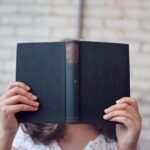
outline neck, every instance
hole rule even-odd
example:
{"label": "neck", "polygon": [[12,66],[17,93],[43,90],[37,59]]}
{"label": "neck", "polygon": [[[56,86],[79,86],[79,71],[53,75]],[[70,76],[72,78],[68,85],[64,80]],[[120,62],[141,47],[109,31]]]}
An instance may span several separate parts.
{"label": "neck", "polygon": [[[69,145],[73,146],[74,144],[77,149],[77,145],[83,149],[83,148],[90,140],[94,140],[98,135],[97,131],[96,130],[92,125],[84,124],[71,124],[66,126],[66,133],[64,137],[60,142],[59,140],[59,144],[62,148],[63,150],[63,146],[64,148],[66,144],[68,148]],[[64,149],[66,149],[65,147]],[[80,149],[79,147],[78,149]]]}

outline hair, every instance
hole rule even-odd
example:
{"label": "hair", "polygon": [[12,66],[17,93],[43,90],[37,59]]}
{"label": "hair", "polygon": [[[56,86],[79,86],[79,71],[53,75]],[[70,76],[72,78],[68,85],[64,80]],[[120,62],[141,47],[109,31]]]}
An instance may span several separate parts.
{"label": "hair", "polygon": [[[57,141],[62,140],[66,132],[66,125],[64,124],[38,124],[26,123],[21,125],[22,128],[25,133],[29,134],[34,143],[41,143],[45,145],[49,145],[51,142],[55,140]],[[108,142],[111,140],[117,140],[115,130],[115,125],[114,123],[110,123],[110,125],[108,122],[106,123],[95,125],[96,124],[91,124],[99,134],[103,134]]]}

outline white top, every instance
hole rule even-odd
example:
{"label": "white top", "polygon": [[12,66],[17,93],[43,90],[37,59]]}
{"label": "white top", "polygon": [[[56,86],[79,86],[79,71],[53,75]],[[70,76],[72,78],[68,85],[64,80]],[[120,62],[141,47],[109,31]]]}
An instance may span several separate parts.
{"label": "white top", "polygon": [[[57,142],[55,141],[53,142],[48,146],[41,144],[35,144],[32,140],[30,136],[22,131],[21,127],[19,127],[19,128],[16,135],[14,140],[13,143],[13,147],[17,148],[19,150],[61,150],[61,149]],[[83,150],[118,150],[117,147],[116,142],[112,141],[108,142],[106,142],[105,137],[103,135],[99,135],[96,139],[89,141],[88,143]]]}

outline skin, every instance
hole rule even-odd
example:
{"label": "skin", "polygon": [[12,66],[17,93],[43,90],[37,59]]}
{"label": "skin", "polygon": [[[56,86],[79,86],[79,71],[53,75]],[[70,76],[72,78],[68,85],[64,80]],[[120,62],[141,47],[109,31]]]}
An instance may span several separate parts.
{"label": "skin", "polygon": [[[9,85],[6,92],[0,97],[0,150],[17,150],[14,148],[12,148],[12,143],[18,129],[19,125],[16,120],[15,115],[17,112],[24,111],[37,111],[39,106],[39,102],[36,102],[37,98],[36,96],[29,92],[30,91],[30,87],[29,87],[23,83],[17,82],[13,82],[9,84]],[[139,137],[141,129],[142,120],[138,109],[138,105],[136,100],[132,98],[128,97],[124,97],[126,98],[121,98],[120,100],[116,101],[116,104],[104,110],[105,112],[104,119],[111,121],[116,121],[121,123],[116,125],[116,133],[118,141],[118,149],[121,150],[137,150],[137,144]],[[93,130],[92,126],[83,124],[78,124],[80,125],[68,125],[67,128],[67,132],[65,137],[58,143],[62,149],[63,150],[67,150],[71,149],[73,150],[73,146],[74,147],[79,150],[83,150],[83,148],[87,145],[90,140],[94,140],[98,135],[94,129]]]}
{"label": "skin", "polygon": [[141,130],[142,124],[142,119],[140,115],[137,102],[135,99],[127,97],[126,97],[116,101],[116,104],[106,109],[105,108],[105,112],[104,119],[112,121],[116,121],[122,123],[116,125],[116,133],[118,141],[118,144],[119,150],[137,150],[137,145]]}
{"label": "skin", "polygon": [[69,124],[71,125],[67,125],[67,128],[66,133],[64,138],[58,142],[58,143],[62,150],[83,150],[85,148],[89,141],[94,140],[97,136],[98,138],[98,134],[94,127],[92,125],[84,124]]}

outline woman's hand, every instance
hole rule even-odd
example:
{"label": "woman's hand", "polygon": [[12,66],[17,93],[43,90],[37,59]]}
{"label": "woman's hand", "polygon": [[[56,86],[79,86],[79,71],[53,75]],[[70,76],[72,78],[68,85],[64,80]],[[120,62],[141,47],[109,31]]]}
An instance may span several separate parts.
{"label": "woman's hand", "polygon": [[111,121],[119,122],[121,124],[117,124],[116,127],[116,135],[118,140],[118,144],[119,150],[136,150],[137,148],[137,144],[139,137],[141,129],[142,124],[142,120],[138,109],[138,105],[136,100],[132,98],[128,97],[126,97],[116,101],[116,104],[106,109],[105,108],[105,112],[104,119]]}
{"label": "woman's hand", "polygon": [[24,83],[18,82],[13,82],[11,83],[10,83],[7,90],[0,98],[0,134],[5,135],[3,134],[9,135],[7,134],[14,135],[15,135],[17,131],[18,127],[18,125],[17,121],[15,117],[15,115],[17,112],[26,111],[37,111],[39,103],[35,101],[37,98],[37,97],[33,95],[33,94],[29,92],[30,88],[26,85]]}

